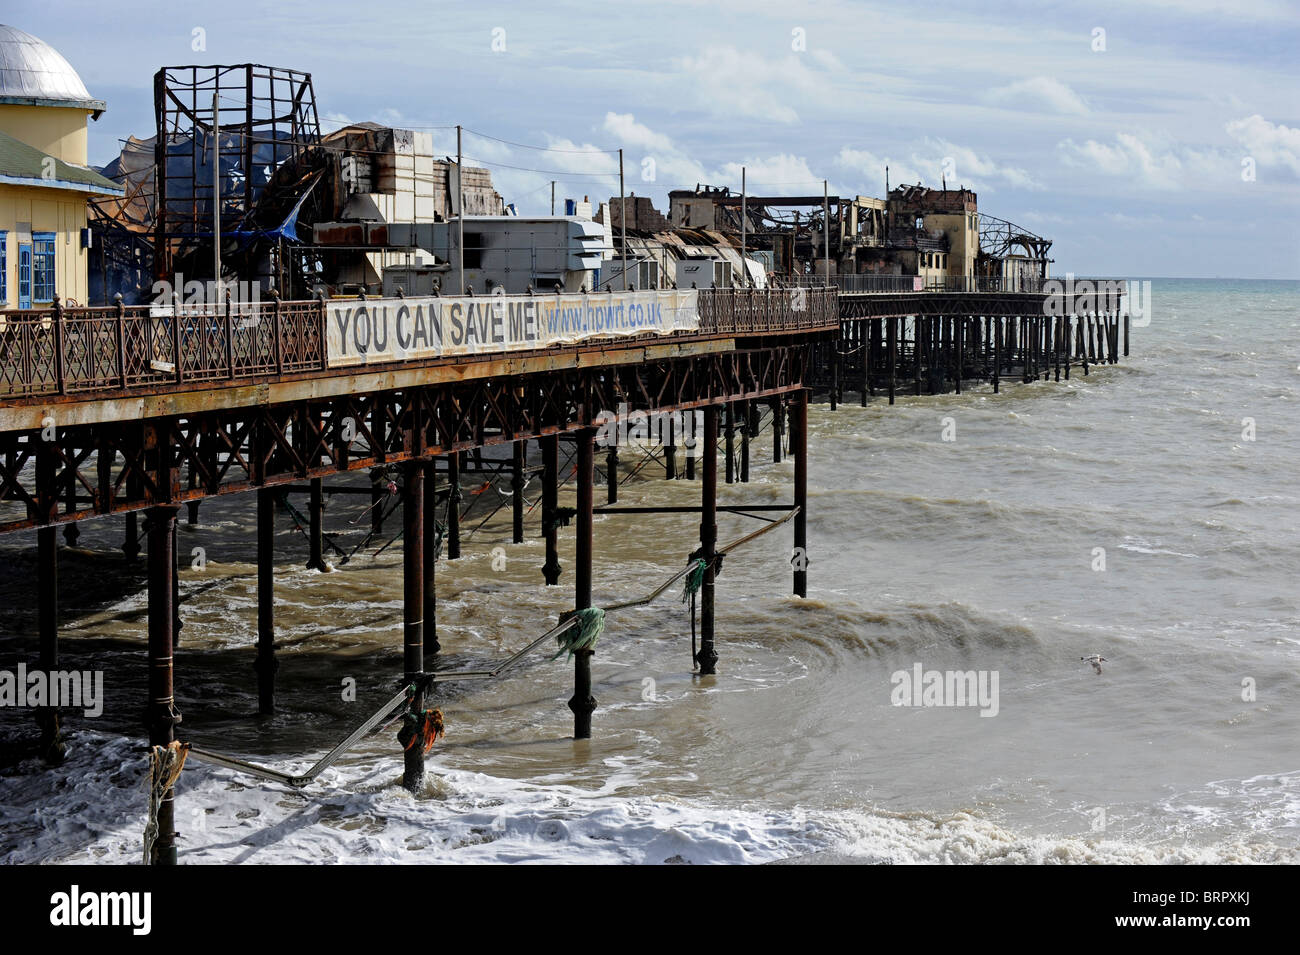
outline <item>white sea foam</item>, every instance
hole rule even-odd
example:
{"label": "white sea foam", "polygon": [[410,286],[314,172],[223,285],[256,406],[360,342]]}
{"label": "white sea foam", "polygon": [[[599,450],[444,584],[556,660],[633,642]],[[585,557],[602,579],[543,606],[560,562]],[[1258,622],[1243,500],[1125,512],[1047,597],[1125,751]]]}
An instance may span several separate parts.
{"label": "white sea foam", "polygon": [[[291,790],[191,760],[178,784],[177,819],[181,862],[189,864],[612,863],[653,864],[750,864],[780,861],[861,861],[879,863],[1183,863],[1292,862],[1300,860],[1296,850],[1232,839],[1205,845],[1153,844],[1106,838],[1066,838],[1018,833],[974,812],[960,811],[941,815],[879,811],[727,808],[682,798],[619,795],[622,784],[616,771],[598,792],[548,780],[518,781],[431,766],[424,790],[415,797],[399,786],[400,763],[393,757],[369,759],[330,769],[305,790]],[[49,770],[32,760],[8,780],[0,858],[5,864],[38,862],[134,864],[140,861],[145,802],[143,780],[145,761],[138,742],[83,732],[66,766]],[[1281,777],[1259,777],[1237,784],[1252,793],[1285,794],[1294,819],[1299,773]]]}

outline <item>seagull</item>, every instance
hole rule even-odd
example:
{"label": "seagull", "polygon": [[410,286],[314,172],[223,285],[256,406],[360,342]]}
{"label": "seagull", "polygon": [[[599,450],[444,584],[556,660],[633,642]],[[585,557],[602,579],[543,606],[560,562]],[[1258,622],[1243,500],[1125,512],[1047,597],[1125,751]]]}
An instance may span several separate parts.
{"label": "seagull", "polygon": [[1102,672],[1101,664],[1108,661],[1099,654],[1094,654],[1089,656],[1080,658],[1082,662],[1088,662],[1092,667],[1099,676]]}

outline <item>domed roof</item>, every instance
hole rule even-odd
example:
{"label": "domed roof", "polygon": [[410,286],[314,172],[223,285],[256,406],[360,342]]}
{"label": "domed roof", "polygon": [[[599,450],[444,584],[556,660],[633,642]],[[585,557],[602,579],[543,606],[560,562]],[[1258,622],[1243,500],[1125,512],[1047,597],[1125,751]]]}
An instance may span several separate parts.
{"label": "domed roof", "polygon": [[58,51],[43,41],[19,29],[6,25],[0,25],[0,103],[76,107],[99,111],[105,108],[104,101],[93,100],[76,71]]}

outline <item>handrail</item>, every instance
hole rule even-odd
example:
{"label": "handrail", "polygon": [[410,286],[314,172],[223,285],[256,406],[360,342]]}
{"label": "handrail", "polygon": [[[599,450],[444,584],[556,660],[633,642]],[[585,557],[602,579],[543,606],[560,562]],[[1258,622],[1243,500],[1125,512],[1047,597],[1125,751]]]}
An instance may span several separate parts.
{"label": "handrail", "polygon": [[[799,513],[800,508],[795,506],[783,516],[715,550],[716,554],[723,555],[765,533],[786,523]],[[692,570],[694,565],[688,564],[684,569],[679,571],[654,590],[644,597],[611,605],[605,608],[607,613],[617,610],[648,604]]]}
{"label": "handrail", "polygon": [[[130,392],[135,389],[167,390],[197,385],[220,387],[287,374],[328,372],[326,300],[282,301],[273,299],[250,303],[192,304],[0,310],[0,398]],[[798,302],[783,289],[759,290],[712,289],[699,291],[699,328],[665,333],[664,339],[744,335],[752,332],[795,331],[832,326],[837,320],[834,289],[812,290]],[[579,348],[605,338],[598,336],[562,348]],[[352,369],[338,369],[339,374],[354,374]]]}
{"label": "handrail", "polygon": [[408,685],[386,702],[383,706],[319,760],[305,774],[295,775],[285,773],[246,761],[205,750],[191,745],[188,751],[190,755],[211,763],[283,783],[295,788],[303,787],[331,765],[347,750],[397,707],[409,700],[414,694],[414,685]]}

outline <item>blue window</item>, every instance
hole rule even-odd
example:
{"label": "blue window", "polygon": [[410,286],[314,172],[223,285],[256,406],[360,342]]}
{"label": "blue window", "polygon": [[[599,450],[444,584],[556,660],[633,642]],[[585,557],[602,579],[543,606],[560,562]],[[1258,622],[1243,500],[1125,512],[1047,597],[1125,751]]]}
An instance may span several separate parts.
{"label": "blue window", "polygon": [[7,276],[7,232],[0,230],[0,307],[6,307],[8,303]]}
{"label": "blue window", "polygon": [[52,302],[56,290],[55,283],[55,233],[34,233],[32,251],[32,297],[34,302],[41,304],[48,304]]}

